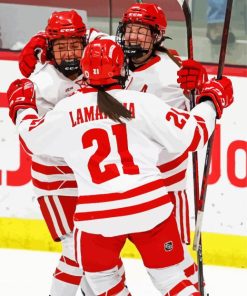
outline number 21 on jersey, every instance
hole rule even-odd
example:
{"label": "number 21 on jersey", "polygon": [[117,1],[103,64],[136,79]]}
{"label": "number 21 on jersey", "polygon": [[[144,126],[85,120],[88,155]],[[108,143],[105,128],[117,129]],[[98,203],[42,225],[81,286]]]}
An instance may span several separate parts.
{"label": "number 21 on jersey", "polygon": [[82,139],[82,145],[84,149],[88,148],[93,146],[93,141],[97,141],[97,149],[93,155],[90,158],[88,162],[88,167],[93,183],[99,184],[120,176],[120,173],[116,164],[113,163],[104,165],[104,171],[100,167],[100,163],[109,155],[111,151],[111,147],[109,137],[114,136],[117,149],[122,165],[124,175],[125,174],[139,174],[139,168],[134,162],[133,157],[129,151],[128,147],[127,130],[125,124],[116,124],[111,127],[112,131],[112,135],[108,135],[107,131],[103,129],[99,128],[90,129],[83,134]]}

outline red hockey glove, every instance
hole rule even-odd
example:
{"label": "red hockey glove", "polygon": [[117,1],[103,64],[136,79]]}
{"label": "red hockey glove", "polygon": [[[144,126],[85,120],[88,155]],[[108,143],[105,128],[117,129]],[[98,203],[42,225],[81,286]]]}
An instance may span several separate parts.
{"label": "red hockey glove", "polygon": [[[46,36],[44,32],[39,32],[39,33],[32,37],[30,40],[25,46],[21,52],[19,59],[19,68],[21,72],[24,76],[28,78],[31,75],[35,68],[36,64],[38,60],[38,58],[43,65],[47,59],[47,41]],[[40,55],[39,59],[38,55]]]}
{"label": "red hockey glove", "polygon": [[181,88],[183,89],[185,94],[189,94],[190,90],[197,89],[200,93],[203,84],[207,81],[208,81],[208,78],[206,70],[203,66],[203,65],[198,62],[189,59],[182,62],[182,65],[179,71],[177,72],[178,76],[177,82],[179,83]]}
{"label": "red hockey glove", "polygon": [[196,104],[209,99],[214,103],[216,110],[218,119],[221,118],[223,111],[224,108],[226,108],[232,104],[234,99],[233,94],[233,89],[231,80],[228,78],[223,76],[222,79],[218,80],[214,78],[204,84],[202,88],[201,93],[196,100]]}
{"label": "red hockey glove", "polygon": [[8,89],[7,93],[7,97],[9,102],[9,115],[15,125],[16,122],[16,118],[18,110],[32,108],[37,111],[37,109],[35,101],[35,92],[33,82],[28,79],[24,78],[26,79],[18,79],[11,83],[11,84]]}

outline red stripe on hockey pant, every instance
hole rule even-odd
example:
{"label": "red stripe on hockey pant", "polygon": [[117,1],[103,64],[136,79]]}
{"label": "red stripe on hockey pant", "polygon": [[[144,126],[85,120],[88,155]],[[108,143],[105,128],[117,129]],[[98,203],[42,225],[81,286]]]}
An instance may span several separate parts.
{"label": "red stripe on hockey pant", "polygon": [[[174,287],[166,294],[163,296],[175,296],[180,295],[178,294],[186,288],[190,286],[193,286],[191,282],[188,280],[183,280]],[[193,294],[195,293],[188,295],[189,296],[193,295],[198,296],[196,295],[200,296],[200,292],[199,294]]]}
{"label": "red stripe on hockey pant", "polygon": [[52,208],[55,215],[56,220],[61,233],[64,234],[66,234],[66,231],[63,225],[62,219],[61,218],[60,213],[55,203],[53,196],[48,196],[48,198]]}
{"label": "red stripe on hockey pant", "polygon": [[38,162],[32,162],[32,169],[37,172],[40,173],[48,175],[59,174],[73,174],[73,172],[71,168],[67,166],[49,166],[37,163]]}
{"label": "red stripe on hockey pant", "polygon": [[67,223],[70,229],[70,231],[71,233],[74,227],[74,224],[73,217],[75,210],[77,202],[77,197],[73,196],[58,196],[59,200],[64,212],[65,217],[67,221]]}
{"label": "red stripe on hockey pant", "polygon": [[[190,228],[189,213],[189,209],[187,195],[185,190],[181,190],[183,191],[169,192],[171,195],[171,200],[174,206],[173,211],[173,213],[176,218],[182,242],[186,244],[190,244]],[[177,206],[176,195],[177,197],[178,195],[179,201],[178,205]],[[185,218],[185,222],[184,224],[184,220]]]}
{"label": "red stripe on hockey pant", "polygon": [[78,200],[78,204],[94,203],[103,202],[113,201],[131,198],[153,191],[162,187],[164,187],[164,182],[161,178],[160,180],[153,181],[151,182],[121,193],[112,193],[106,194],[88,195],[84,195],[79,197]]}
{"label": "red stripe on hockey pant", "polygon": [[60,241],[60,238],[55,229],[54,224],[49,211],[47,207],[46,203],[43,196],[41,197],[39,197],[38,200],[42,214],[48,228],[53,240],[56,241]]}
{"label": "red stripe on hockey pant", "polygon": [[189,210],[189,206],[187,194],[185,189],[183,192],[183,193],[185,197],[186,203],[186,227],[185,231],[187,232],[187,241],[185,243],[189,245],[191,241],[190,234],[190,225]]}
{"label": "red stripe on hockey pant", "polygon": [[119,283],[109,290],[103,293],[98,295],[99,296],[115,296],[119,293],[123,291],[125,289],[125,285],[123,279],[119,282]]}
{"label": "red stripe on hockey pant", "polygon": [[184,270],[184,274],[185,272],[186,277],[189,277],[196,273],[198,269],[197,265],[194,263],[192,265],[185,269]]}
{"label": "red stripe on hockey pant", "polygon": [[181,227],[180,225],[180,230],[181,232],[180,233],[182,242],[186,241],[185,240],[184,231],[183,214],[183,198],[181,194],[181,191],[178,192],[178,194],[180,207],[179,209],[180,221]]}
{"label": "red stripe on hockey pant", "polygon": [[87,212],[79,213],[75,213],[74,218],[75,221],[91,220],[109,218],[114,217],[125,216],[143,212],[159,207],[170,202],[170,197],[169,195],[165,195],[145,203],[137,205],[121,208],[116,209]]}
{"label": "red stripe on hockey pant", "polygon": [[55,278],[65,283],[67,283],[75,285],[79,285],[81,281],[82,277],[83,276],[77,276],[69,274],[63,272],[57,268],[54,274],[53,273],[54,278]]}
{"label": "red stripe on hockey pant", "polygon": [[50,182],[42,182],[34,178],[32,178],[33,185],[38,188],[41,189],[49,191],[51,190],[55,190],[69,188],[67,189],[73,188],[77,188],[77,184],[76,181],[70,181],[66,180]]}

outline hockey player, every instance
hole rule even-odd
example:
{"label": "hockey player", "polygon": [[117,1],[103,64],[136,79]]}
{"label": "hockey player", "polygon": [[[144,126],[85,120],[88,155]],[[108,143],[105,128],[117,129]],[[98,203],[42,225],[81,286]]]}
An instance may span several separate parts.
{"label": "hockey player", "polygon": [[83,88],[68,99],[61,100],[55,107],[43,117],[38,116],[35,100],[35,92],[33,83],[26,79],[13,81],[8,91],[10,117],[17,126],[22,140],[30,150],[36,154],[44,154],[64,158],[75,174],[78,186],[79,196],[74,217],[75,227],[74,231],[77,261],[84,269],[87,278],[96,295],[131,295],[118,273],[119,253],[128,237],[137,247],[154,284],[162,295],[199,296],[199,292],[185,276],[179,264],[183,257],[183,250],[175,219],[172,213],[173,206],[160,172],[156,165],[159,154],[165,149],[172,153],[196,150],[203,147],[215,127],[215,117],[220,118],[224,108],[229,106],[233,100],[231,81],[224,77],[218,81],[212,79],[202,86],[201,93],[197,100],[198,105],[189,113],[169,106],[153,95],[127,90],[121,90],[120,80],[123,83],[124,67],[124,55],[120,46],[110,40],[95,40],[86,47],[82,60],[82,69],[88,80],[89,86]]}
{"label": "hockey player", "polygon": [[[36,102],[39,115],[43,116],[47,111],[51,109],[63,98],[69,96],[79,88],[80,88],[83,82],[82,72],[80,66],[80,61],[85,45],[92,40],[107,35],[92,29],[86,30],[86,26],[80,16],[75,10],[67,11],[54,12],[48,21],[45,31],[34,36],[27,44],[22,51],[20,56],[19,65],[20,70],[24,76],[29,77],[32,72],[36,70],[30,78],[35,83],[36,93]],[[73,172],[67,165],[62,158],[54,158],[46,155],[40,156],[33,155],[32,160],[32,181],[42,214],[45,220],[51,235],[54,241],[61,241],[62,245],[62,254],[57,267],[53,275],[51,291],[51,296],[75,296],[82,277],[82,270],[75,261],[74,255],[73,228],[73,218],[78,192],[76,183]],[[86,296],[94,295],[88,285],[84,281],[83,291]],[[40,63],[38,60],[39,55]]]}
{"label": "hockey player", "polygon": [[[166,38],[165,33],[167,25],[166,17],[163,11],[158,5],[151,3],[137,3],[129,7],[124,14],[117,30],[116,38],[117,42],[121,45],[129,59],[130,75],[125,89],[141,91],[154,94],[171,106],[186,110],[187,100],[183,93],[183,89],[186,93],[191,89],[200,87],[207,79],[206,71],[199,63],[192,61],[186,61],[182,63],[174,50],[169,50],[163,47],[162,43]],[[174,205],[174,209],[185,252],[185,259],[182,264],[186,275],[195,285],[198,285],[197,267],[187,250],[187,244],[191,244],[190,243],[189,210],[186,189],[186,170],[188,162],[188,151],[176,153],[169,153],[165,149],[160,156],[158,162],[158,166],[161,172],[166,185],[171,194]],[[183,66],[179,72],[179,82],[182,82],[181,89],[177,83],[177,72],[180,66]]]}

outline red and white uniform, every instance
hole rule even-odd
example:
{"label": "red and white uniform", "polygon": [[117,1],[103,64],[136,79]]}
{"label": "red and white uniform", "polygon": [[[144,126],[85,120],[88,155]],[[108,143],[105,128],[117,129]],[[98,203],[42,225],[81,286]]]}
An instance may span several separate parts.
{"label": "red and white uniform", "polygon": [[[171,106],[184,110],[187,110],[188,101],[184,95],[182,90],[176,81],[177,81],[177,72],[179,69],[178,65],[170,58],[168,54],[155,51],[156,56],[152,57],[147,63],[130,72],[129,78],[126,84],[127,89],[140,91],[150,93],[155,95]],[[190,233],[189,212],[189,208],[186,190],[186,171],[188,164],[189,151],[184,151],[177,153],[171,153],[164,149],[163,149],[158,160],[157,165],[161,173],[167,187],[167,189],[171,194],[171,198],[174,205],[174,212],[183,244],[190,244]],[[185,252],[185,258],[183,265],[186,273],[195,284],[198,280],[196,273],[197,268],[194,263],[194,261],[188,252],[186,246],[184,246]]]}
{"label": "red and white uniform", "polygon": [[[32,168],[31,172],[34,191],[38,200],[42,213],[52,237],[56,241],[62,241],[63,251],[58,265],[54,274],[53,282],[51,290],[51,295],[75,295],[80,284],[83,272],[81,268],[75,260],[74,253],[74,242],[72,233],[74,226],[73,217],[78,195],[77,184],[72,170],[66,163],[63,158],[46,155],[36,155],[34,154],[32,158]],[[33,82],[35,86],[36,96],[36,102],[39,115],[43,116],[50,110],[63,98],[71,96],[77,90],[82,86],[82,74],[73,81],[66,77],[51,64],[47,63],[43,65],[39,64],[36,71],[30,78]],[[107,35],[94,29],[88,29],[87,34],[90,41]],[[83,289],[87,296],[94,295],[88,286],[86,281],[83,281]],[[45,143],[50,146],[50,141]]]}
{"label": "red and white uniform", "polygon": [[[165,296],[172,287],[178,292],[186,288],[186,295],[198,295],[195,289],[190,282],[182,283],[187,280],[177,264],[183,259],[183,253],[174,218],[171,214],[173,206],[159,170],[156,165],[159,155],[163,148],[172,153],[188,149],[192,151],[203,147],[214,128],[215,114],[214,106],[209,102],[200,103],[190,114],[178,112],[178,109],[171,108],[152,95],[126,90],[111,90],[110,94],[124,104],[132,113],[133,119],[129,121],[124,120],[125,124],[121,124],[111,121],[99,112],[97,105],[97,95],[94,90],[86,87],[83,93],[79,92],[68,99],[63,100],[57,104],[55,108],[40,119],[34,119],[38,114],[32,109],[25,110],[18,117],[17,122],[19,133],[29,149],[36,154],[44,154],[63,157],[74,172],[78,185],[79,197],[74,217],[77,259],[84,268],[87,277],[93,279],[94,284],[93,288],[95,293],[99,295],[113,287],[110,296],[121,292],[121,295],[128,295],[128,291],[120,277],[117,268],[119,253],[127,237],[133,241],[140,251],[145,265],[152,276],[157,287]],[[106,245],[113,252],[113,256],[107,251],[102,254],[102,259],[99,266],[94,258],[99,250],[105,250]],[[96,279],[103,276],[100,271],[105,271],[107,275],[107,282],[103,285]]]}
{"label": "red and white uniform", "polygon": [[[140,91],[150,93],[155,95],[163,101],[170,105],[170,106],[185,110],[187,109],[185,95],[184,97],[183,91],[176,82],[177,80],[177,72],[179,68],[177,65],[166,53],[156,52],[156,56],[151,58],[147,63],[133,71],[130,71],[130,75],[126,85],[126,89]],[[178,191],[186,189],[186,178],[185,173],[187,166],[187,157],[183,157],[183,161],[179,161],[181,153],[170,153],[164,150],[158,161],[159,168],[162,173],[164,180],[169,191]]]}
{"label": "red and white uniform", "polygon": [[[83,93],[79,92],[68,99],[62,101],[41,120],[32,120],[28,115],[37,113],[32,110],[23,111],[18,118],[20,135],[33,153],[63,157],[74,172],[77,181],[79,198],[74,217],[76,228],[87,232],[109,236],[114,236],[129,233],[144,231],[152,228],[166,219],[172,211],[172,205],[161,175],[156,165],[160,153],[164,149],[172,153],[188,150],[193,151],[204,146],[214,127],[215,110],[210,102],[200,104],[190,113],[180,111],[165,104],[152,95],[129,91],[120,91],[112,90],[111,94],[126,105],[134,113],[134,118],[123,125],[117,124],[100,114],[97,105],[97,96],[95,92]],[[85,88],[88,92],[90,88]]]}
{"label": "red and white uniform", "polygon": [[[69,232],[68,230],[72,231],[71,226],[72,222],[73,210],[76,201],[72,198],[71,203],[71,213],[65,211],[66,204],[63,207],[63,200],[61,206],[60,201],[61,197],[57,198],[57,203],[51,203],[49,200],[49,196],[66,196],[77,197],[78,195],[77,186],[73,172],[62,158],[57,158],[44,155],[33,155],[32,160],[32,179],[35,193],[37,197],[45,196],[45,199],[41,201],[41,208],[47,208],[47,214],[54,219],[47,217],[54,222],[49,223],[50,229],[53,239],[57,240],[63,235]],[[62,98],[71,96],[73,93],[81,87],[83,83],[82,79],[83,75],[79,76],[73,81],[66,77],[51,64],[47,63],[37,71],[29,78],[35,83],[36,101],[39,115],[43,116],[57,104]],[[90,42],[95,39],[99,38],[107,35],[90,28],[87,33]],[[62,225],[57,221],[63,221]]]}
{"label": "red and white uniform", "polygon": [[[77,196],[77,185],[72,170],[70,169],[62,158],[56,158],[45,155],[33,155],[32,174],[34,188],[37,196],[50,195],[56,195]],[[52,65],[47,63],[39,71],[32,75],[31,79],[34,83],[36,92],[36,99],[38,111],[41,116],[45,115],[47,111],[52,110],[57,103],[63,98],[69,96],[81,87],[82,83],[82,74],[77,79],[73,81],[66,77]]]}

